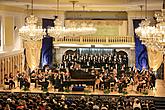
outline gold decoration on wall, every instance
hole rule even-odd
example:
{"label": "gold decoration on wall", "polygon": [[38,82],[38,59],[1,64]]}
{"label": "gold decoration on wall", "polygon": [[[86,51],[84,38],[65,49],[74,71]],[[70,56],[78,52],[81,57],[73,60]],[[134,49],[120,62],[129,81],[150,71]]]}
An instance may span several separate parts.
{"label": "gold decoration on wall", "polygon": [[[125,20],[74,20],[76,23],[76,25],[79,25],[84,22],[84,23],[89,24],[93,24],[96,29],[97,29],[96,33],[95,33],[89,36],[120,36],[118,35],[122,36],[126,36],[127,34],[127,32],[128,28],[127,30],[128,25],[127,25],[128,23],[127,22],[129,21]],[[73,20],[65,20],[65,27],[67,27],[71,25]]]}

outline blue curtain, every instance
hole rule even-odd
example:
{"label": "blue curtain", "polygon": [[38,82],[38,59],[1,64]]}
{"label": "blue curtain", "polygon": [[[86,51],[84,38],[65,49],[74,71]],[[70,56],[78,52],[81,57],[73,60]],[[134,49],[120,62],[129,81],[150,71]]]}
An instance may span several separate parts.
{"label": "blue curtain", "polygon": [[141,23],[141,20],[133,20],[134,33],[135,45],[135,53],[136,67],[137,68],[141,70],[143,68],[149,69],[148,68],[148,57],[147,50],[146,46],[142,44],[142,43],[138,37],[135,33],[135,30],[138,26],[139,28],[139,23]]}
{"label": "blue curtain", "polygon": [[45,37],[44,39],[43,37],[42,44],[42,55],[41,53],[42,57],[41,63],[42,67],[45,65],[51,65],[52,63],[52,58],[53,54],[52,56],[53,42],[53,38],[51,37]]}
{"label": "blue curtain", "polygon": [[[46,38],[45,36],[42,40],[42,44],[41,57],[41,63],[40,64],[42,68],[44,65],[51,65],[52,64],[52,60],[53,56],[52,58],[53,54],[52,52],[53,46],[53,38],[49,36],[48,35],[47,33]],[[42,24],[43,28],[47,28],[46,29],[50,27],[53,27],[54,25],[54,19],[42,19]]]}

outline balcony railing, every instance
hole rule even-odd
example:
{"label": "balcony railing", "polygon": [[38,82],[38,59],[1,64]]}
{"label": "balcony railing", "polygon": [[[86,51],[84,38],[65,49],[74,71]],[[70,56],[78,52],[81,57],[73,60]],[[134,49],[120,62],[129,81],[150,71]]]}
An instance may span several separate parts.
{"label": "balcony railing", "polygon": [[108,44],[106,45],[111,44],[109,45],[114,44],[123,44],[134,45],[134,38],[130,36],[79,36],[81,37],[77,37],[71,38],[67,37],[63,38],[55,39],[54,43],[57,44]]}

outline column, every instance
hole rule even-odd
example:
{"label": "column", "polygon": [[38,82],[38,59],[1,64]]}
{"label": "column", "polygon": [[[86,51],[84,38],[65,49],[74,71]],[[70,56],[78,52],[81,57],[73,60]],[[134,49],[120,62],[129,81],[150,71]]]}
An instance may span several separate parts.
{"label": "column", "polygon": [[13,16],[5,16],[5,24],[4,22],[5,26],[4,30],[5,34],[4,42],[5,44],[5,50],[9,50],[8,51],[13,49],[13,38],[14,40],[13,36],[14,28],[13,20]]}

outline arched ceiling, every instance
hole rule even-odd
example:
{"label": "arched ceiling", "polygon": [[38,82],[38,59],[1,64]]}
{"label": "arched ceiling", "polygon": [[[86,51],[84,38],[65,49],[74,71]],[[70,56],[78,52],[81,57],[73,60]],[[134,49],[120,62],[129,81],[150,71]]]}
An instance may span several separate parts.
{"label": "arched ceiling", "polygon": [[[146,0],[78,0],[78,3],[76,3],[75,10],[83,10],[83,6],[87,7],[84,9],[87,11],[131,11],[140,10],[139,4],[140,5],[144,5],[145,1]],[[57,0],[34,0],[34,9],[41,10],[56,10],[57,2]],[[26,6],[31,4],[31,0],[0,0],[0,4],[5,5],[13,6],[17,7],[21,7],[26,9]],[[163,0],[148,0],[148,10],[160,10],[162,8],[163,4]],[[70,1],[72,0],[59,0],[60,2],[60,10],[63,11],[68,11],[72,10],[72,3]]]}

